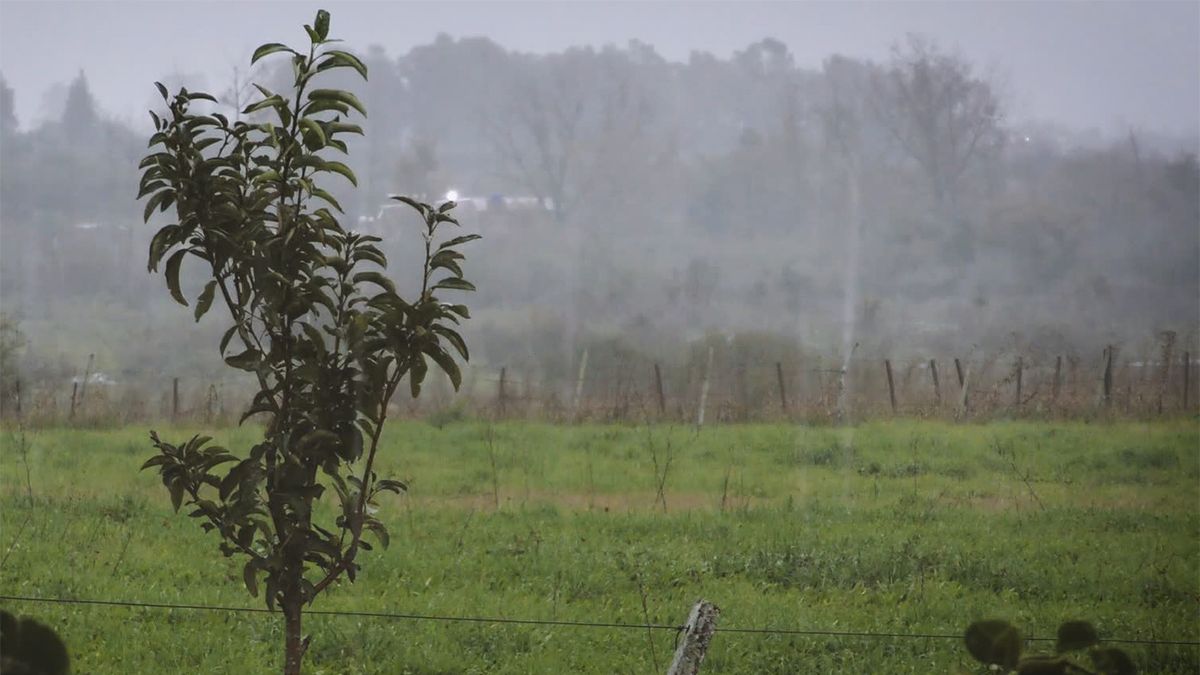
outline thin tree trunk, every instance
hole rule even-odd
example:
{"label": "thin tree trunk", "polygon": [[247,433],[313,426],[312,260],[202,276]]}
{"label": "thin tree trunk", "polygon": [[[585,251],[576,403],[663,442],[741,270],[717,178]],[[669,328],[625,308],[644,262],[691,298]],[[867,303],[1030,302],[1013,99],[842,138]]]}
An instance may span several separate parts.
{"label": "thin tree trunk", "polygon": [[286,592],[282,607],[285,619],[285,658],[284,675],[300,675],[302,662],[306,646],[302,636],[302,610],[303,602],[298,584],[293,590]]}

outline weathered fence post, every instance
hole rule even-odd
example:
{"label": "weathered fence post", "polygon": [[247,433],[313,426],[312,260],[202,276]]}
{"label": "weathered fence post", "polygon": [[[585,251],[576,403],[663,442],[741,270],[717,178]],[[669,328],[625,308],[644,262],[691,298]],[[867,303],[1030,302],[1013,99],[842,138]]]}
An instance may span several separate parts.
{"label": "weathered fence post", "polygon": [[206,423],[211,423],[213,419],[215,411],[214,410],[217,396],[215,384],[210,383],[207,394],[206,401]]}
{"label": "weathered fence post", "polygon": [[[961,384],[959,406],[959,414],[965,416],[969,411],[969,382],[970,372],[969,367],[964,374],[960,366],[959,369]],[[956,366],[960,365],[958,359],[955,359]]]}
{"label": "weathered fence post", "polygon": [[78,405],[82,408],[86,395],[87,385],[89,380],[94,362],[94,353],[88,355],[89,356],[85,370],[84,377],[80,388]]}
{"label": "weathered fence post", "polygon": [[179,410],[179,377],[173,378],[172,395],[172,408],[171,417],[172,421],[177,421]]}
{"label": "weathered fence post", "polygon": [[702,428],[704,421],[706,404],[709,391],[711,374],[714,354],[714,348],[710,345],[708,351],[707,363],[702,383],[701,392],[697,417],[697,429]]}
{"label": "weathered fence post", "polygon": [[697,675],[700,671],[700,667],[716,629],[716,622],[720,612],[719,608],[707,601],[701,600],[692,608],[667,675]]}
{"label": "weathered fence post", "polygon": [[[22,398],[21,381],[18,377],[15,381],[15,397],[16,415],[19,420],[22,415]],[[1186,407],[1186,393],[1185,395],[1185,409]],[[1186,373],[1185,375],[1185,384],[1186,382]]]}
{"label": "weathered fence post", "polygon": [[500,373],[498,388],[498,409],[501,416],[505,415],[506,397],[505,389],[506,371],[506,367],[502,367]]}
{"label": "weathered fence post", "polygon": [[1015,366],[1015,397],[1014,406],[1018,408],[1022,405],[1022,390],[1023,368],[1023,357],[1018,356]]}
{"label": "weathered fence post", "polygon": [[1111,393],[1113,381],[1113,373],[1112,369],[1113,363],[1113,347],[1110,345],[1105,347],[1104,353],[1105,357],[1105,368],[1103,378],[1103,401],[1106,408],[1111,407]]}
{"label": "weathered fence post", "polygon": [[665,415],[666,410],[665,403],[665,398],[661,372],[659,364],[656,362],[654,365],[654,371],[655,383],[660,415]]}
{"label": "weathered fence post", "polygon": [[1052,404],[1056,404],[1059,396],[1061,385],[1062,355],[1056,357],[1054,378],[1053,381],[1051,398]]}
{"label": "weathered fence post", "polygon": [[1161,356],[1161,367],[1159,384],[1156,405],[1156,413],[1160,416],[1163,412],[1163,407],[1169,383],[1170,366],[1173,355],[1173,351],[1176,335],[1175,331],[1166,331],[1162,333],[1163,342]]}
{"label": "weathered fence post", "polygon": [[584,384],[585,382],[587,368],[589,351],[586,347],[583,351],[577,376],[573,400],[573,408],[572,412],[574,416],[578,416]]}
{"label": "weathered fence post", "polygon": [[[1190,371],[1191,370],[1190,353],[1185,351],[1183,355],[1183,385],[1182,406],[1185,411],[1189,410]],[[18,401],[18,413],[19,411],[19,399]]]}
{"label": "weathered fence post", "polygon": [[1123,370],[1125,377],[1126,386],[1125,391],[1125,404],[1124,408],[1126,413],[1130,413],[1133,405],[1133,377],[1131,371],[1130,361],[1126,358]]}
{"label": "weathered fence post", "polygon": [[746,371],[746,364],[743,358],[739,358],[734,367],[733,393],[736,400],[736,413],[738,421],[745,421],[749,416],[749,411],[750,405],[749,401]]}
{"label": "weathered fence post", "polygon": [[69,416],[69,420],[73,420],[75,416],[76,406],[76,398],[79,385],[78,380],[73,382],[71,397]]}
{"label": "weathered fence post", "polygon": [[890,360],[885,359],[885,366],[891,409],[894,416],[897,411],[897,405],[894,387],[893,373]]}
{"label": "weathered fence post", "polygon": [[961,391],[965,386],[965,382],[964,371],[959,358],[956,357],[954,360],[957,376],[958,381]]}
{"label": "weathered fence post", "polygon": [[787,415],[788,409],[788,404],[782,366],[781,362],[776,361],[776,370],[781,410],[784,415]]}
{"label": "weathered fence post", "polygon": [[929,363],[935,394],[935,405],[940,408],[942,401],[939,378],[937,368],[936,359],[930,359]]}

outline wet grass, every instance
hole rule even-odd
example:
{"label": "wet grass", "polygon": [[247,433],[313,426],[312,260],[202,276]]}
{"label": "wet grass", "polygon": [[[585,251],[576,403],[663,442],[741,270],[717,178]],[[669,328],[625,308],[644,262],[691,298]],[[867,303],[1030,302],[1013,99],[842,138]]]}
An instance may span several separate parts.
{"label": "wet grass", "polygon": [[[1041,636],[1065,619],[1090,618],[1106,636],[1196,640],[1200,635],[1200,429],[1195,422],[1092,424],[1001,423],[965,426],[903,420],[845,429],[760,425],[693,429],[662,426],[564,426],[460,421],[438,428],[417,422],[391,426],[381,473],[409,481],[411,492],[382,506],[393,545],[367,554],[359,581],[317,599],[316,609],[674,624],[682,622],[695,598],[706,597],[722,607],[721,627],[957,634],[973,619],[1002,616]],[[240,572],[187,517],[174,515],[155,475],[136,471],[149,452],[145,428],[110,431],[42,430],[25,437],[6,432],[0,462],[0,590],[2,594],[258,607],[240,585]],[[310,671],[328,673],[652,673],[669,662],[676,635],[669,632],[310,616]],[[64,634],[79,673],[278,671],[282,622],[270,615],[11,603],[8,609],[45,620]],[[914,673],[955,672],[972,666],[957,641],[719,633],[705,663],[705,673],[866,672]],[[1143,672],[1194,673],[1200,664],[1197,647],[1130,647]],[[251,427],[213,434],[231,448],[245,447],[259,432]],[[190,429],[159,429],[165,437],[186,436]]]}

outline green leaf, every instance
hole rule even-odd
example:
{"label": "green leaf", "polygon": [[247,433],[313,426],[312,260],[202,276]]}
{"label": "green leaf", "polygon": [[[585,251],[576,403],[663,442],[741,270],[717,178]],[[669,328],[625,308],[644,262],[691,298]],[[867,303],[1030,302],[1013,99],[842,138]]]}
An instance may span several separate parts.
{"label": "green leaf", "polygon": [[356,188],[358,184],[356,176],[350,168],[341,162],[333,161],[326,161],[320,170],[328,170],[339,174],[347,178]]}
{"label": "green leaf", "polygon": [[235,324],[226,330],[219,344],[219,354],[223,356],[226,348],[229,342],[237,331],[238,325]]}
{"label": "green leaf", "polygon": [[482,238],[482,236],[478,234],[472,234],[468,235],[465,235],[453,238],[441,244],[438,248],[438,250],[446,249],[466,243],[477,240]]}
{"label": "green leaf", "polygon": [[203,315],[208,311],[213,299],[215,290],[217,284],[216,280],[210,280],[205,286],[197,300],[197,304],[194,311],[194,319],[198,322]]}
{"label": "green leaf", "polygon": [[174,199],[174,191],[170,189],[163,189],[153,194],[145,206],[143,216],[143,221],[148,222],[153,213],[156,208],[166,209]]}
{"label": "green leaf", "polygon": [[332,101],[344,104],[355,109],[365,117],[367,114],[365,107],[352,93],[346,91],[333,89],[317,89],[310,92],[308,96],[308,101]]}
{"label": "green leaf", "polygon": [[257,597],[258,593],[258,589],[256,575],[256,568],[253,561],[248,561],[244,567],[243,574],[244,582],[248,591],[252,597]]}
{"label": "green leaf", "polygon": [[340,213],[344,213],[344,211],[337,200],[329,193],[323,189],[314,187],[311,192],[312,196],[319,198],[325,201],[335,208]]}
{"label": "green leaf", "polygon": [[1099,640],[1096,630],[1091,623],[1084,621],[1072,621],[1061,624],[1058,629],[1056,649],[1058,653],[1083,649],[1097,645]]}
{"label": "green leaf", "polygon": [[168,259],[164,273],[171,296],[180,304],[188,307],[188,303],[180,289],[179,281],[180,269],[183,258],[188,253],[189,249],[182,249],[177,251]]}
{"label": "green leaf", "polygon": [[474,285],[464,279],[456,277],[448,277],[437,282],[430,290],[443,289],[471,291],[477,290]]}
{"label": "green leaf", "polygon": [[169,99],[169,95],[167,89],[163,84],[159,82],[155,82],[154,84],[161,96],[165,101]]}
{"label": "green leaf", "polygon": [[342,67],[354,68],[365,81],[368,76],[367,66],[357,57],[347,52],[339,50],[330,50],[325,53],[325,59],[317,67],[317,72]]}
{"label": "green leaf", "polygon": [[430,349],[424,352],[433,359],[441,369],[450,379],[456,392],[460,388],[462,379],[458,366],[450,356],[439,347]]}
{"label": "green leaf", "polygon": [[432,207],[428,205],[403,195],[394,195],[390,197],[393,200],[399,201],[408,205],[416,210],[421,214],[423,219],[430,212]]}
{"label": "green leaf", "polygon": [[350,106],[335,100],[327,99],[326,100],[312,101],[303,108],[306,115],[313,115],[317,113],[331,110],[344,115],[349,113]]}
{"label": "green leaf", "polygon": [[998,620],[987,620],[974,623],[969,626],[964,637],[966,646],[971,655],[982,663],[999,665],[1005,668],[1014,669],[1020,660],[1021,646],[1021,638],[1017,629],[1006,621]]}
{"label": "green leaf", "polygon": [[140,470],[145,470],[145,469],[171,462],[173,458],[166,455],[157,455],[147,460],[140,468]]}
{"label": "green leaf", "polygon": [[307,117],[302,117],[299,121],[300,126],[305,133],[310,135],[318,141],[316,147],[309,147],[310,150],[318,149],[326,144],[326,136],[324,131],[316,121]]}
{"label": "green leaf", "polygon": [[327,38],[330,25],[330,15],[328,11],[321,9],[317,13],[314,25],[315,32],[322,41]]}
{"label": "green leaf", "polygon": [[181,480],[174,480],[167,486],[174,511],[177,513],[181,507],[184,494],[185,487]]}
{"label": "green leaf", "polygon": [[442,325],[434,325],[433,330],[451,344],[464,360],[469,360],[469,351],[465,342],[459,334],[453,330]]}
{"label": "green leaf", "polygon": [[299,54],[286,45],[279,43],[266,43],[257,48],[253,54],[251,61],[251,65],[267,55],[283,51],[289,52],[293,54]]}
{"label": "green leaf", "polygon": [[412,364],[408,374],[411,394],[414,399],[418,398],[420,393],[423,380],[427,372],[427,366],[423,358],[418,357]]}
{"label": "green leaf", "polygon": [[262,355],[257,349],[249,348],[240,354],[230,356],[225,358],[225,362],[232,367],[253,372],[261,359]]}
{"label": "green leaf", "polygon": [[377,271],[365,271],[356,273],[352,278],[353,284],[368,283],[372,283],[379,286],[388,292],[394,294],[396,293],[395,285],[391,280],[381,273]]}
{"label": "green leaf", "polygon": [[335,121],[333,122],[329,122],[327,126],[330,135],[337,133],[353,133],[361,136],[365,135],[363,130],[360,125]]}
{"label": "green leaf", "polygon": [[152,239],[150,246],[147,270],[151,272],[157,271],[157,266],[162,257],[172,244],[172,240],[178,231],[178,225],[169,225],[160,229]]}
{"label": "green leaf", "polygon": [[374,534],[378,540],[383,549],[387,549],[390,542],[390,537],[385,526],[378,520],[372,518],[365,523],[366,528]]}
{"label": "green leaf", "polygon": [[270,107],[277,107],[283,105],[286,109],[286,100],[277,94],[263,99],[255,103],[249,105],[242,110],[242,114],[248,115],[263,109]]}

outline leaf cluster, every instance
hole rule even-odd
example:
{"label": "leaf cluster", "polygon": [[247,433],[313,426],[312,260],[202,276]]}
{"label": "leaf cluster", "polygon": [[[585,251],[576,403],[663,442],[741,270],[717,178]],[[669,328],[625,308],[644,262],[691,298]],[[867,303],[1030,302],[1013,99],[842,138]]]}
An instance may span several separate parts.
{"label": "leaf cluster", "polygon": [[[1058,629],[1054,655],[1034,654],[1022,654],[1024,641],[1016,627],[1004,620],[985,620],[972,623],[966,631],[964,638],[967,649],[975,659],[990,666],[998,666],[1006,672],[1014,672],[1021,675],[1135,675],[1136,669],[1128,655],[1121,649],[1100,646],[1100,640],[1093,625],[1084,621],[1072,621],[1061,624]],[[1072,660],[1069,655],[1085,650],[1093,668],[1085,667]]]}
{"label": "leaf cluster", "polygon": [[[435,206],[397,196],[420,216],[426,253],[417,296],[405,298],[398,293],[378,238],[353,232],[340,224],[341,204],[321,185],[333,176],[358,184],[352,169],[335,157],[348,151],[343,136],[364,133],[353,119],[367,113],[353,92],[316,86],[324,73],[345,67],[366,79],[368,69],[353,53],[330,47],[328,12],[321,11],[307,31],[311,43],[304,53],[280,43],[264,44],[255,51],[251,63],[272,55],[287,55],[294,75],[291,92],[277,93],[255,84],[261,97],[240,111],[245,120],[199,110],[214,97],[182,89],[173,96],[159,83],[166,113],[150,112],[154,125],[139,189],[146,221],[173,208],[174,221],[160,227],[150,244],[148,270],[162,270],[169,294],[183,306],[190,303],[181,281],[184,262],[199,263],[207,279],[194,299],[193,316],[198,321],[215,306],[227,309],[229,322],[218,349],[228,366],[254,374],[260,386],[242,420],[261,414],[267,421],[264,440],[239,457],[201,435],[177,445],[150,434],[157,452],[142,468],[157,468],[177,510],[186,504],[205,529],[220,534],[223,554],[247,557],[243,574],[248,591],[257,596],[260,576],[265,580],[267,606],[297,591],[307,602],[344,572],[354,581],[357,550],[371,548],[361,537],[369,531],[386,547],[387,528],[371,515],[378,493],[404,491],[403,482],[378,478],[372,468],[390,402],[403,380],[415,398],[433,363],[457,388],[462,381],[457,360],[470,357],[457,325],[470,315],[465,305],[442,302],[445,292],[474,290],[463,275],[461,245],[479,237],[470,234],[443,241],[438,228],[457,225],[450,202]],[[312,506],[331,487],[341,506],[335,522],[318,524]]]}
{"label": "leaf cluster", "polygon": [[0,672],[13,675],[64,675],[70,671],[70,661],[67,649],[60,636],[51,628],[31,618],[15,616],[6,611],[0,610]]}

